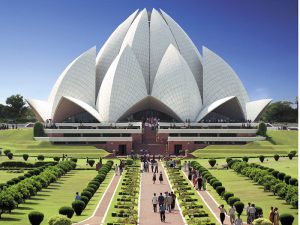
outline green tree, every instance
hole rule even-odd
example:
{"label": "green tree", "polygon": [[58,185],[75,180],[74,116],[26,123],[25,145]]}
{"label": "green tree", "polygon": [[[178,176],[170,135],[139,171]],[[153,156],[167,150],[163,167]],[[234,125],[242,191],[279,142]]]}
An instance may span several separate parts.
{"label": "green tree", "polygon": [[262,115],[262,120],[266,122],[297,122],[298,120],[298,105],[297,101],[296,104],[295,102],[296,108],[294,108],[291,106],[295,104],[292,103],[287,101],[279,101],[271,104],[270,104]]}
{"label": "green tree", "polygon": [[8,107],[8,111],[11,119],[15,119],[16,120],[21,118],[25,114],[26,110],[26,103],[21,95],[17,94],[18,95],[13,95],[9,97],[6,99],[6,103]]}

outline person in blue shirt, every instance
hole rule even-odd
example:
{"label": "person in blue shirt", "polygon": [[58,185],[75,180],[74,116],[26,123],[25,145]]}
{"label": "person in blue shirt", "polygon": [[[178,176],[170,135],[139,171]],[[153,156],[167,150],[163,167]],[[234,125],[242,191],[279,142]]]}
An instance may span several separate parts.
{"label": "person in blue shirt", "polygon": [[81,197],[77,191],[76,193],[75,200],[81,200]]}
{"label": "person in blue shirt", "polygon": [[165,222],[165,211],[166,209],[164,204],[160,204],[162,205],[159,205],[159,210],[160,214],[161,222]]}

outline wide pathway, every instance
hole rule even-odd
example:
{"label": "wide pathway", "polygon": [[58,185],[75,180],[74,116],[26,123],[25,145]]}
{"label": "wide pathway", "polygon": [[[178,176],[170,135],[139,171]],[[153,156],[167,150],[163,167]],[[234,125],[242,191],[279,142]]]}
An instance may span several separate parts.
{"label": "wide pathway", "polygon": [[[162,171],[164,180],[161,185],[158,179],[158,176],[155,184],[153,184],[152,178],[153,174],[150,168],[150,172],[143,172],[141,176],[142,177],[141,181],[141,185],[140,214],[140,225],[151,225],[164,224],[160,220],[160,216],[159,212],[154,213],[153,210],[152,201],[153,193],[156,193],[157,197],[161,193],[167,192],[171,192],[171,188],[168,182],[167,177],[165,171],[160,162],[159,163],[159,172]],[[175,225],[184,225],[183,219],[178,209],[178,205],[176,203],[175,209],[170,213],[166,211],[166,222],[164,223]]]}
{"label": "wide pathway", "polygon": [[[220,224],[221,224],[219,217],[220,211],[218,207],[219,207],[219,205],[216,201],[210,194],[208,191],[201,190],[201,191],[198,190],[197,192],[201,198],[202,200],[210,210],[211,212],[215,217]],[[231,225],[230,220],[228,215],[226,215],[224,223],[224,225]],[[225,207],[228,212],[227,206],[225,206]],[[187,173],[185,172],[186,177],[187,177]],[[193,185],[191,181],[190,180],[191,185]]]}
{"label": "wide pathway", "polygon": [[110,202],[113,197],[114,192],[117,187],[118,184],[121,177],[122,176],[114,176],[113,179],[110,184],[107,188],[105,193],[103,194],[102,198],[98,204],[96,209],[95,210],[95,211],[91,217],[81,222],[75,224],[78,225],[97,225],[101,224],[101,222],[105,214],[108,209],[109,205]]}

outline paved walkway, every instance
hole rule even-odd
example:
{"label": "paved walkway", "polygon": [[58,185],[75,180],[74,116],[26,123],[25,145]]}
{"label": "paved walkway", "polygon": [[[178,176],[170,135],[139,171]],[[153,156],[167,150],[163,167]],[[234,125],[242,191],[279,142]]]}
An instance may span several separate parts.
{"label": "paved walkway", "polygon": [[114,192],[117,187],[118,184],[121,177],[122,176],[115,176],[111,179],[113,179],[110,184],[107,188],[105,193],[103,194],[102,198],[98,204],[96,209],[95,210],[95,211],[91,217],[81,222],[75,224],[78,225],[100,225],[102,220],[105,215],[106,211],[108,210],[109,204],[111,200],[113,197]]}
{"label": "paved walkway", "polygon": [[[152,177],[154,173],[148,172],[150,173],[144,172],[142,174],[141,186],[140,213],[140,225],[152,225],[163,224],[160,219],[160,215],[159,212],[154,213],[153,210],[152,201],[153,193],[156,193],[158,197],[158,195],[167,191],[170,192],[171,188],[168,182],[167,177],[165,171],[160,162],[159,163],[159,168],[158,170],[163,172],[163,176],[164,180],[162,185],[160,183],[157,175],[157,180],[155,184],[153,184]],[[184,225],[183,219],[178,209],[178,205],[176,203],[175,210],[170,213],[166,211],[166,222],[164,223],[175,225]]]}
{"label": "paved walkway", "polygon": [[[220,215],[219,205],[216,201],[210,194],[208,191],[200,190],[202,191],[197,190],[197,192],[201,198],[202,200],[210,210],[211,212],[215,217],[220,224],[221,224],[219,215]],[[231,225],[230,221],[229,216],[226,215],[225,218],[224,224],[227,225]],[[227,211],[228,212],[227,206],[225,206],[225,208]],[[187,178],[187,174],[186,172],[184,173],[186,176]],[[190,182],[193,187],[193,184],[190,180]]]}

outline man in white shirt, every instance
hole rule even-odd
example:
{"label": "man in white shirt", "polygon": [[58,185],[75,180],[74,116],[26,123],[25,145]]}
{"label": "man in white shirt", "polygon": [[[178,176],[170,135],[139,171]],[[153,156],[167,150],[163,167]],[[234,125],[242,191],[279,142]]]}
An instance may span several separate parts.
{"label": "man in white shirt", "polygon": [[152,199],[152,201],[154,212],[157,212],[158,196],[157,198],[156,193],[154,193],[154,195]]}

